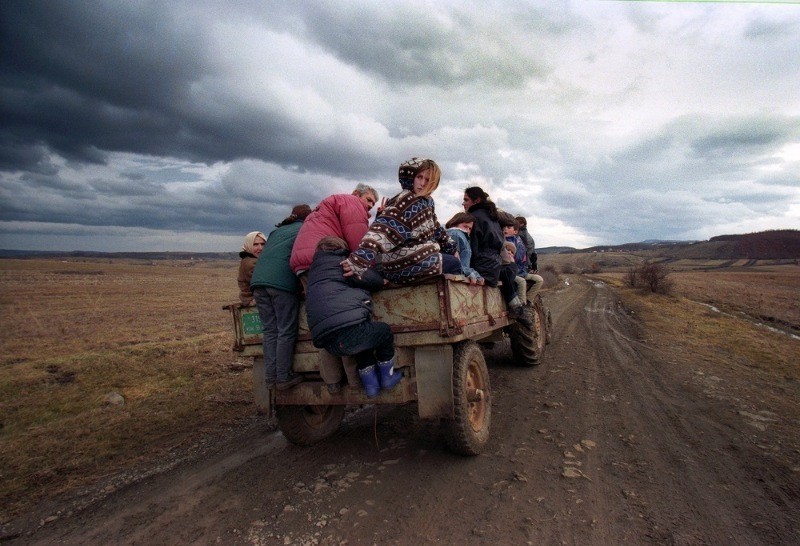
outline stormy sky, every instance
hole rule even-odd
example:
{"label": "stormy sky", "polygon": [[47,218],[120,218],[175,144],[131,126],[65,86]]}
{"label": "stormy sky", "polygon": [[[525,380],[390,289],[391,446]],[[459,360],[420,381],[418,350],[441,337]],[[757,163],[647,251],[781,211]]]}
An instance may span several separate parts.
{"label": "stormy sky", "polygon": [[480,184],[501,208],[527,217],[538,246],[586,246],[656,239],[706,239],[715,235],[800,227],[800,4],[748,2],[486,1],[112,1],[2,0],[0,14],[0,248],[42,250],[102,250],[238,251],[245,232],[271,229],[298,203],[316,204],[328,194],[350,192],[359,181],[371,184],[385,197],[398,193],[397,166],[412,156],[434,158],[443,169],[442,182],[434,197],[441,222],[458,212],[465,187]]}

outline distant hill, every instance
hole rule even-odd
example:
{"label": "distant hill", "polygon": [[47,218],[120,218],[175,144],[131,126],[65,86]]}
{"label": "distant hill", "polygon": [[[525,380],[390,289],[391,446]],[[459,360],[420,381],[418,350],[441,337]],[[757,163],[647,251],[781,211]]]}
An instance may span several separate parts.
{"label": "distant hill", "polygon": [[571,252],[577,250],[573,247],[565,247],[551,246],[553,247],[536,248],[536,252],[540,255],[545,254],[554,254]]}
{"label": "distant hill", "polygon": [[575,249],[564,250],[559,253],[645,252],[657,256],[681,259],[731,260],[742,259],[800,259],[800,230],[771,230],[761,232],[738,235],[725,235],[714,237],[707,241],[670,241],[654,240],[618,245],[597,246],[579,250]]}
{"label": "distant hill", "polygon": [[83,259],[88,258],[113,259],[173,260],[230,260],[239,259],[238,252],[210,252],[206,253],[198,252],[108,252],[84,251],[35,251],[0,249],[0,258],[42,258]]}
{"label": "distant hill", "polygon": [[742,235],[724,235],[710,238],[709,243],[723,243],[722,248],[736,257],[755,259],[775,259],[800,257],[800,230],[773,230]]}
{"label": "distant hill", "polygon": [[[687,241],[653,240],[617,245],[603,245],[582,249],[570,247],[545,247],[536,249],[539,255],[554,254],[623,252],[645,252],[649,255],[677,259],[735,260],[740,259],[800,259],[800,230],[771,230],[761,232],[738,235],[724,235],[713,237],[707,241]],[[69,252],[9,250],[0,249],[0,258],[44,258],[83,259],[87,258],[112,259],[179,260],[238,260],[238,252],[197,253],[189,252],[111,252],[73,251]]]}

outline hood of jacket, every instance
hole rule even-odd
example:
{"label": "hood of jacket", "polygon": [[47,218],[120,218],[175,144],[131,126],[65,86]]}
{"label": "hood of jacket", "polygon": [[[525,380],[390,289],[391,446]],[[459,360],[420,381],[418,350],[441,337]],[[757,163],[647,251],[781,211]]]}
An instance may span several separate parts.
{"label": "hood of jacket", "polygon": [[426,158],[418,158],[414,157],[400,164],[398,176],[400,184],[403,190],[413,191],[413,185],[417,170]]}

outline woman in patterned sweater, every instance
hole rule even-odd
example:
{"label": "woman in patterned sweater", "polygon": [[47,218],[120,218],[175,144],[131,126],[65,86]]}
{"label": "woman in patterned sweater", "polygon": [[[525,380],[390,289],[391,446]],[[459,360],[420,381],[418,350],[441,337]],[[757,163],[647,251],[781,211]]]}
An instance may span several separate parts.
{"label": "woman in patterned sweater", "polygon": [[434,160],[413,158],[401,164],[399,171],[399,180],[403,191],[388,200],[363,238],[359,246],[342,264],[346,276],[356,275],[360,276],[369,268],[377,265],[385,278],[394,284],[410,284],[442,273],[461,274],[460,261],[455,256],[455,245],[437,219],[431,194],[437,189],[442,174]]}

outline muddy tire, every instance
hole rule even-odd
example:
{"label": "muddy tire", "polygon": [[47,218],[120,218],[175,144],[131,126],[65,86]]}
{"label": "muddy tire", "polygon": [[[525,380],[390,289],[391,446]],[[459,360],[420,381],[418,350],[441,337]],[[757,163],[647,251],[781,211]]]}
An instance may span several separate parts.
{"label": "muddy tire", "polygon": [[445,423],[447,444],[453,452],[463,455],[476,455],[482,452],[488,442],[491,422],[491,393],[488,371],[482,351],[475,342],[467,341],[455,346],[453,362],[453,418]]}
{"label": "muddy tire", "polygon": [[533,325],[529,328],[518,322],[510,326],[510,341],[513,358],[516,364],[525,367],[531,367],[539,364],[543,356],[548,339],[548,315],[545,309],[541,296],[537,294],[529,308],[531,312]]}
{"label": "muddy tire", "polygon": [[338,430],[344,415],[345,405],[322,405],[310,406],[288,405],[276,407],[276,415],[278,426],[284,435],[291,443],[301,446],[310,446],[330,436]]}

